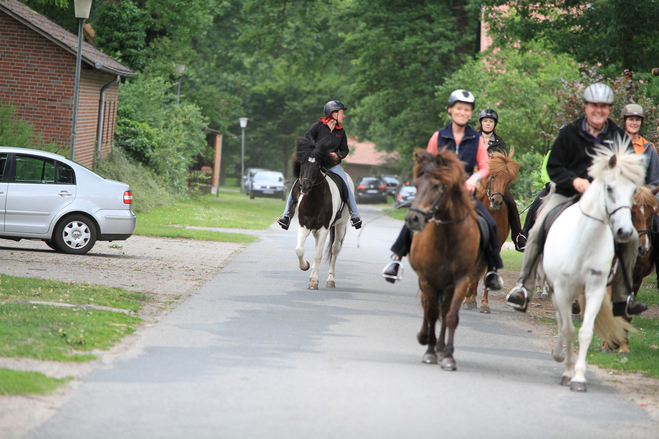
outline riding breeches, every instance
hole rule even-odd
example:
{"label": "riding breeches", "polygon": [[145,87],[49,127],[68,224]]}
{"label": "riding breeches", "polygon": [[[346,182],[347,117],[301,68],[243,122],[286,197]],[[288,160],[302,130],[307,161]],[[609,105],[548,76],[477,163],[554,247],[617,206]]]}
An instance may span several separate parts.
{"label": "riding breeches", "polygon": [[353,190],[348,182],[347,175],[343,169],[340,164],[328,169],[332,172],[340,176],[343,180],[348,190],[349,200],[350,209],[352,213],[352,216],[359,216],[359,214],[357,206],[354,195]]}

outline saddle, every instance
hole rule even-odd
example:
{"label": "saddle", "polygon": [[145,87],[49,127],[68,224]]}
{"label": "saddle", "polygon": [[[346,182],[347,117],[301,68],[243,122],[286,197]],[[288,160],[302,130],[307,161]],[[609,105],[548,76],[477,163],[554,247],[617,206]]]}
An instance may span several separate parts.
{"label": "saddle", "polygon": [[341,199],[343,203],[348,203],[349,198],[348,189],[343,179],[337,174],[328,170],[327,174],[335,183],[339,189]]}

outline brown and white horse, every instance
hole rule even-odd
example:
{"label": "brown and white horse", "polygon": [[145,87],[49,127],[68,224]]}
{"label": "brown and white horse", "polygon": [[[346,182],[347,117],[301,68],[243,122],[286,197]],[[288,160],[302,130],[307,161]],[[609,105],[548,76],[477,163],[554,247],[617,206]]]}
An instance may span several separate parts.
{"label": "brown and white horse", "polygon": [[[489,211],[496,222],[500,249],[510,234],[509,213],[508,207],[503,198],[508,189],[511,182],[517,180],[520,164],[511,158],[515,152],[512,147],[509,156],[497,151],[491,155],[489,163],[490,171],[488,178],[480,182],[477,188],[476,196]],[[469,310],[477,308],[476,302],[478,285],[474,284],[470,289],[463,305],[464,309]],[[490,314],[489,299],[489,291],[485,287],[481,303],[481,313]]]}
{"label": "brown and white horse", "polygon": [[[415,164],[413,172],[417,191],[416,197],[406,217],[407,227],[414,232],[408,260],[418,276],[424,315],[422,327],[417,336],[419,343],[429,346],[423,358],[424,363],[437,364],[439,352],[442,368],[446,370],[457,370],[453,356],[454,348],[454,336],[459,320],[459,310],[468,290],[485,273],[486,263],[480,252],[480,236],[474,202],[465,185],[465,173],[462,163],[453,152],[441,149],[436,156],[423,150],[417,150],[414,155]],[[437,320],[441,317],[441,328],[438,339],[435,332]]]}

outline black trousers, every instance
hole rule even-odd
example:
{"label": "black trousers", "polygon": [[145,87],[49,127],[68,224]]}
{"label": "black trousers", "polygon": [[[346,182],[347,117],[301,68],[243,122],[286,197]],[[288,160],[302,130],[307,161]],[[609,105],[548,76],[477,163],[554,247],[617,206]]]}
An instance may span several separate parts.
{"label": "black trousers", "polygon": [[[503,268],[503,263],[500,256],[497,228],[496,223],[488,211],[479,200],[475,199],[476,203],[476,209],[479,215],[485,219],[489,227],[490,233],[490,239],[486,249],[484,249],[485,256],[490,270]],[[391,248],[391,251],[402,258],[408,254],[411,248],[412,234],[405,224],[404,225],[396,241]]]}
{"label": "black trousers", "polygon": [[522,233],[525,237],[529,237],[529,232],[535,223],[536,216],[541,203],[543,198],[549,193],[550,189],[550,183],[547,183],[544,188],[540,191],[534,200],[529,208],[522,231]]}

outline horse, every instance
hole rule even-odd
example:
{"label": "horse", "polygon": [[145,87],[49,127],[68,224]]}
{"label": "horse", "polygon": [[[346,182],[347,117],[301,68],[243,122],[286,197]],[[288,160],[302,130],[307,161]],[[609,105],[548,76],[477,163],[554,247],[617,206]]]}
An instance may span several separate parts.
{"label": "horse", "polygon": [[[490,157],[489,165],[491,170],[488,178],[480,182],[477,188],[476,196],[489,211],[496,222],[500,249],[506,241],[510,233],[511,228],[509,222],[509,210],[504,200],[504,194],[506,193],[511,182],[517,180],[520,164],[512,159],[515,150],[512,147],[509,155],[499,152],[494,152]],[[471,286],[463,305],[463,309],[468,310],[477,308],[476,302],[478,285]],[[485,287],[481,302],[481,313],[490,314],[489,299],[489,291]]]}
{"label": "horse", "polygon": [[[422,327],[417,336],[418,343],[429,346],[422,361],[427,364],[438,363],[437,351],[442,354],[441,363],[442,369],[452,371],[458,369],[453,356],[455,331],[458,325],[460,307],[471,285],[478,282],[488,266],[480,251],[480,232],[478,226],[474,200],[464,184],[466,175],[462,164],[455,153],[444,148],[436,156],[420,149],[414,152],[415,164],[413,170],[417,194],[405,219],[407,227],[413,232],[409,261],[418,276],[424,315]],[[439,338],[436,337],[435,328],[441,313],[441,326]]]}
{"label": "horse", "polygon": [[[643,182],[645,175],[644,158],[626,150],[626,144],[619,137],[610,149],[601,146],[597,147],[588,171],[593,180],[578,202],[564,210],[555,221],[548,232],[542,259],[542,265],[553,293],[553,299],[558,326],[558,338],[551,355],[558,362],[565,361],[565,369],[561,378],[561,385],[569,385],[573,392],[586,392],[586,356],[594,331],[610,344],[619,344],[625,339],[626,322],[613,317],[609,301],[605,301],[607,282],[614,260],[615,250],[614,242],[628,242],[634,231],[631,216],[632,198],[636,190]],[[584,316],[579,333],[579,349],[576,364],[573,348],[575,332],[571,316],[572,303],[578,295]]]}
{"label": "horse", "polygon": [[[654,259],[652,256],[652,244],[651,233],[654,213],[656,212],[658,204],[656,195],[659,191],[659,187],[652,189],[645,186],[639,188],[635,194],[633,199],[634,203],[631,210],[632,222],[639,235],[639,239],[638,254],[632,280],[632,288],[635,294],[637,294],[645,277],[651,274],[654,269]],[[619,346],[619,357],[625,357],[629,353],[628,340],[628,336]],[[603,342],[602,353],[613,353],[613,351],[606,341]],[[620,317],[631,323],[632,319],[627,317]]]}

